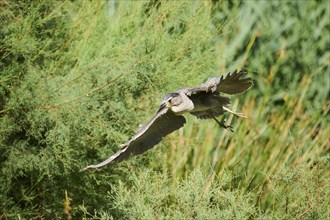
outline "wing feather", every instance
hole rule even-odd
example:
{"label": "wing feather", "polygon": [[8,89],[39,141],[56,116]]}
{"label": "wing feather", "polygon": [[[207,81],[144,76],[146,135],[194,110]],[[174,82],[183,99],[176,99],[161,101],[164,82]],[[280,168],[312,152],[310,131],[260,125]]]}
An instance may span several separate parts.
{"label": "wing feather", "polygon": [[122,145],[124,147],[106,160],[96,165],[87,166],[84,170],[92,168],[98,168],[104,166],[113,161],[119,162],[127,158],[132,155],[140,154],[148,150],[160,142],[162,139],[164,137],[176,130],[180,128],[184,125],[186,121],[184,117],[179,115],[175,115],[173,112],[166,108],[161,108],[147,123],[140,128],[137,132],[129,141]]}
{"label": "wing feather", "polygon": [[236,69],[233,73],[228,73],[226,77],[223,76],[219,77],[213,77],[208,79],[201,87],[205,87],[209,88],[212,92],[221,92],[233,95],[233,94],[237,94],[242,93],[246,91],[250,88],[252,87],[253,83],[251,79],[252,78],[243,78],[248,74],[244,71],[239,71],[238,73]]}
{"label": "wing feather", "polygon": [[232,95],[242,93],[246,91],[250,88],[252,87],[253,83],[251,78],[243,78],[248,74],[244,71],[239,71],[238,73],[236,69],[233,73],[228,73],[226,77],[222,76],[218,77],[213,77],[209,78],[206,82],[202,84],[198,87],[193,87],[183,88],[176,91],[179,92],[184,92],[187,96],[191,96],[208,93],[218,93],[220,92],[230,94]]}

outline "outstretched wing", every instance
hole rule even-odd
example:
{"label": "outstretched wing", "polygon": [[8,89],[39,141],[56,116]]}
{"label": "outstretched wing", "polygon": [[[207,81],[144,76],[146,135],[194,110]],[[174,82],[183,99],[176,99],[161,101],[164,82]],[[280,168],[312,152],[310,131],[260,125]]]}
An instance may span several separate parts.
{"label": "outstretched wing", "polygon": [[171,111],[167,108],[160,108],[154,116],[144,125],[140,128],[137,132],[129,141],[122,145],[124,147],[115,154],[110,157],[106,160],[96,165],[90,165],[83,169],[85,170],[93,168],[98,168],[104,166],[113,161],[119,162],[127,158],[131,155],[135,155],[140,154],[148,150],[160,142],[162,139],[164,137],[176,130],[180,128],[184,125],[186,121],[184,117],[176,115]]}
{"label": "outstretched wing", "polygon": [[198,87],[194,87],[184,88],[177,90],[178,93],[181,92],[185,93],[188,96],[193,96],[208,93],[218,93],[220,92],[230,94],[232,94],[230,95],[242,93],[249,89],[251,86],[252,88],[253,83],[251,78],[243,78],[245,77],[247,73],[243,71],[239,71],[238,73],[236,69],[233,73],[228,73],[226,77],[222,76],[218,77],[213,77],[209,78],[206,82],[202,84]]}
{"label": "outstretched wing", "polygon": [[242,93],[246,91],[250,88],[252,87],[253,83],[251,79],[252,78],[243,78],[248,74],[244,71],[239,71],[238,73],[236,69],[233,73],[228,73],[226,77],[223,76],[219,77],[213,77],[208,79],[205,83],[200,86],[203,88],[207,88],[213,92],[221,92],[233,95],[233,94],[237,94]]}

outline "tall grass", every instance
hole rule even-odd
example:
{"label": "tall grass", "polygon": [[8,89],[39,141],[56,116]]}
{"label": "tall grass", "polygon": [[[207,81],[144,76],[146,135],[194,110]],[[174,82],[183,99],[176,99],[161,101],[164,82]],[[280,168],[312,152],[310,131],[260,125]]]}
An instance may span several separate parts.
{"label": "tall grass", "polygon": [[[276,175],[281,172],[283,167],[296,167],[302,164],[307,167],[313,167],[313,163],[318,160],[319,156],[327,152],[329,145],[329,126],[323,124],[326,115],[329,111],[329,103],[324,103],[324,109],[317,112],[311,117],[302,112],[304,96],[296,94],[288,100],[287,105],[283,106],[279,111],[273,111],[265,114],[263,108],[257,107],[254,95],[247,98],[242,105],[242,109],[250,118],[244,119],[233,120],[232,116],[228,118],[228,123],[233,123],[235,132],[233,133],[219,129],[216,124],[208,121],[201,121],[189,116],[189,122],[186,127],[178,132],[178,136],[173,134],[169,139],[170,147],[168,151],[167,161],[172,176],[185,176],[195,167],[199,167],[204,173],[208,173],[213,177],[221,177],[227,171],[231,171],[235,176],[235,183],[243,186],[255,192],[262,192],[261,198],[258,202],[265,206],[272,197],[272,189],[267,189],[269,182],[269,175]],[[308,89],[307,76],[301,83],[300,88],[304,90]],[[236,107],[237,99],[233,106]],[[329,175],[328,171],[325,175]]]}

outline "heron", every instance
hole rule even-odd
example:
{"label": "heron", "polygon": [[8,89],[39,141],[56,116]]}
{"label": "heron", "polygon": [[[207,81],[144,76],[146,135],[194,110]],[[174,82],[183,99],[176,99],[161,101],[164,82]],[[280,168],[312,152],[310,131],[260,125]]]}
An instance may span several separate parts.
{"label": "heron", "polygon": [[214,77],[209,78],[206,82],[197,87],[192,87],[182,88],[172,93],[166,94],[162,100],[158,110],[148,122],[138,128],[138,129],[134,136],[127,142],[121,145],[121,149],[104,161],[98,164],[85,167],[84,170],[102,167],[112,162],[120,162],[126,159],[132,155],[142,154],[156,145],[166,136],[182,127],[187,122],[183,115],[186,113],[190,113],[200,119],[212,119],[221,127],[228,130],[233,131],[232,126],[228,125],[223,121],[219,121],[216,117],[228,112],[239,117],[246,117],[245,114],[233,111],[228,108],[230,104],[230,98],[221,94],[224,93],[234,95],[244,93],[253,86],[253,82],[251,78],[245,76],[248,74],[244,70],[238,71],[236,70],[231,73],[229,72],[226,76]]}

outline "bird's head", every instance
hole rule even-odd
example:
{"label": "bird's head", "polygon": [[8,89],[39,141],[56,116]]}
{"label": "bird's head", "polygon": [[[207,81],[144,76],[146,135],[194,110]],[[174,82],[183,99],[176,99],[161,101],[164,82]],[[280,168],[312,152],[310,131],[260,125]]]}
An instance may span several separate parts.
{"label": "bird's head", "polygon": [[170,94],[166,94],[163,98],[162,102],[160,106],[161,109],[166,108],[170,108],[171,110],[172,106],[177,106],[181,104],[182,102],[182,98],[179,93],[168,93]]}

